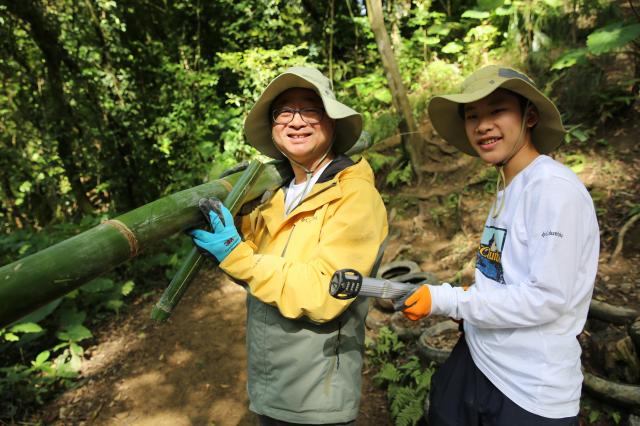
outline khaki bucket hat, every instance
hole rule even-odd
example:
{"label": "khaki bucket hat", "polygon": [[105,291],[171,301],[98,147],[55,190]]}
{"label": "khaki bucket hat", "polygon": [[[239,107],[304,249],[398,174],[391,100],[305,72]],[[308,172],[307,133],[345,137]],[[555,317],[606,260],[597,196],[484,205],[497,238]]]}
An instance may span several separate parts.
{"label": "khaki bucket hat", "polygon": [[249,144],[265,155],[275,159],[281,159],[285,158],[275,146],[272,139],[270,109],[272,102],[283,92],[291,88],[304,88],[314,90],[321,98],[326,114],[336,121],[333,149],[335,153],[343,153],[353,146],[358,139],[362,131],[362,118],[360,114],[351,108],[336,100],[335,95],[332,90],[330,81],[316,69],[305,67],[291,67],[271,81],[248,114],[244,124],[244,131]]}
{"label": "khaki bucket hat", "polygon": [[532,143],[542,155],[550,152],[562,143],[565,132],[559,112],[553,102],[537,89],[533,81],[526,75],[514,69],[495,65],[489,65],[478,70],[469,76],[462,84],[462,93],[432,97],[428,107],[429,116],[436,131],[448,142],[463,152],[473,156],[479,156],[469,142],[465,131],[463,118],[459,114],[459,105],[474,102],[487,96],[499,88],[510,90],[526,98],[536,106],[540,117],[538,123],[532,128]]}

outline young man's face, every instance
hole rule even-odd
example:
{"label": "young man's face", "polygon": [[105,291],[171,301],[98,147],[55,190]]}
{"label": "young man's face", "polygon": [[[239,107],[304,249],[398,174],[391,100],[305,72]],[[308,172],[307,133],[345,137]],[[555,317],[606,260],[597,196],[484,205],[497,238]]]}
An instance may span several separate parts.
{"label": "young man's face", "polygon": [[[272,122],[272,136],[276,146],[289,157],[307,167],[311,167],[330,148],[335,128],[335,121],[327,116],[320,98],[312,89],[294,88],[287,90],[278,96],[272,106],[273,115],[277,116],[277,120]],[[293,112],[289,110],[306,109],[302,112]],[[289,123],[284,123],[289,119],[292,119]]]}
{"label": "young man's face", "polygon": [[537,122],[537,114],[528,114],[522,141],[518,141],[522,128],[523,113],[519,98],[508,90],[498,89],[487,96],[475,102],[465,104],[464,111],[465,131],[471,146],[485,162],[496,165],[514,156],[525,146],[531,143],[529,128]]}

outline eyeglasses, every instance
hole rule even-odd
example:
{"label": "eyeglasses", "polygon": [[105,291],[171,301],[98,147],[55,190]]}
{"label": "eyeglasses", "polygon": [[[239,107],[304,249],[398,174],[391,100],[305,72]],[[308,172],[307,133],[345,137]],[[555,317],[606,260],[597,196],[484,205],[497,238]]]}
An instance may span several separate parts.
{"label": "eyeglasses", "polygon": [[303,121],[310,125],[318,124],[324,118],[324,110],[320,108],[307,108],[295,109],[286,107],[279,109],[273,110],[272,115],[272,119],[275,124],[285,125],[293,121],[296,113],[299,113]]}

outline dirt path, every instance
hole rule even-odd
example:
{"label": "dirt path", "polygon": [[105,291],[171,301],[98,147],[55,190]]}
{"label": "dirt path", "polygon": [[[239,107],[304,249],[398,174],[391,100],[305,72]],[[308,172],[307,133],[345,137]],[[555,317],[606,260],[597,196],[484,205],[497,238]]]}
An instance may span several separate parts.
{"label": "dirt path", "polygon": [[[69,390],[46,407],[40,420],[49,425],[73,424],[110,425],[199,425],[234,426],[257,425],[257,418],[248,409],[246,390],[245,311],[245,291],[216,272],[203,270],[167,323],[158,325],[149,320],[151,308],[159,296],[155,295],[134,305],[130,311],[97,336],[97,345],[87,350],[88,358],[82,369],[83,379],[77,388]],[[372,386],[370,378],[365,374],[364,395],[358,425],[391,426],[384,393]]]}

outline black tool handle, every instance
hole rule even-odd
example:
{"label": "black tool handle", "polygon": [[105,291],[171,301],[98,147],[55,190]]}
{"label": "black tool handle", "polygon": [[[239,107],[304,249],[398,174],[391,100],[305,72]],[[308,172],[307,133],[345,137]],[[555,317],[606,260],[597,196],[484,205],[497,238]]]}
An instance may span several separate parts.
{"label": "black tool handle", "polygon": [[354,298],[358,295],[362,286],[363,277],[359,272],[353,269],[342,269],[335,272],[332,277],[330,284],[330,294],[335,298],[343,300]]}

